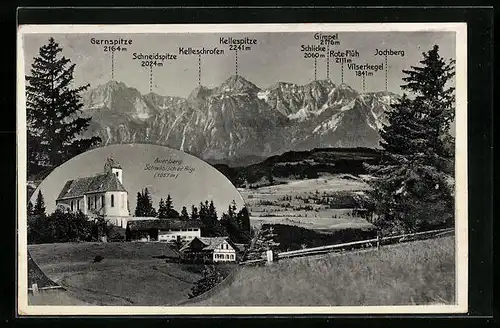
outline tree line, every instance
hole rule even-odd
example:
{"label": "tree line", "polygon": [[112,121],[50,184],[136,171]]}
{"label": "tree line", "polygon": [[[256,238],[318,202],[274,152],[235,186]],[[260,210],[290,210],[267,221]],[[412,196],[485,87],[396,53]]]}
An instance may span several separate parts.
{"label": "tree line", "polygon": [[192,205],[188,212],[187,206],[182,206],[180,213],[174,208],[174,201],[169,193],[165,199],[161,198],[157,209],[153,206],[153,202],[149,190],[146,188],[137,193],[137,199],[136,208],[134,214],[137,217],[156,217],[160,219],[170,219],[191,220],[198,221],[201,225],[201,230],[202,236],[207,237],[229,236],[233,242],[240,243],[248,243],[251,237],[250,221],[248,209],[243,206],[239,211],[234,200],[229,205],[226,211],[219,216],[213,201],[208,201],[200,202],[198,206]]}
{"label": "tree line", "polygon": [[27,211],[27,234],[28,244],[67,242],[83,242],[98,241],[100,236],[107,236],[108,240],[119,239],[119,234],[114,226],[109,226],[104,222],[89,220],[88,216],[79,211],[75,213],[63,210],[58,207],[52,214],[47,214],[44,199],[40,190],[34,204],[29,200]]}
{"label": "tree line", "polygon": [[[88,216],[79,211],[75,212],[68,211],[58,208],[51,214],[47,216],[43,194],[39,190],[34,204],[28,200],[27,212],[28,244],[43,243],[88,241],[97,241],[102,236],[106,236],[110,241],[122,239],[121,229],[108,224],[101,218],[90,220]],[[181,214],[173,208],[173,200],[169,194],[165,200],[161,199],[158,211],[153,207],[151,197],[147,188],[138,193],[138,198],[135,215],[139,217],[156,217],[160,219],[170,219],[193,220],[200,223],[202,236],[207,237],[228,236],[234,243],[249,243],[251,235],[249,212],[245,206],[238,210],[235,201],[231,202],[227,210],[219,217],[213,201],[200,202],[198,207],[193,205],[189,214],[186,207],[182,207]]]}

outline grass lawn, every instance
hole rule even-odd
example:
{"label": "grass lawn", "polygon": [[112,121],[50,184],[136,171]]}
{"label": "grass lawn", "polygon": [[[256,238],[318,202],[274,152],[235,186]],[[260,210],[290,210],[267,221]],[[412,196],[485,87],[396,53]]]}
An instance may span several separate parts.
{"label": "grass lawn", "polygon": [[[203,266],[173,263],[169,263],[161,256],[175,257],[176,253],[164,243],[155,243],[69,243],[30,245],[28,249],[32,257],[46,275],[57,283],[67,288],[67,294],[82,302],[97,305],[172,305],[188,298],[188,293],[195,282],[200,279]],[[66,296],[56,292],[58,299],[45,300],[52,304],[60,299],[63,305]],[[94,257],[99,255],[103,257],[102,262],[93,263]],[[39,305],[44,299],[40,299],[35,301]]]}
{"label": "grass lawn", "polygon": [[413,305],[430,304],[453,304],[455,300],[455,256],[454,237],[445,237],[390,246],[363,252],[300,258],[283,260],[270,266],[260,267],[243,267],[232,284],[210,298],[193,305],[214,306],[268,306],[272,305],[299,306]]}

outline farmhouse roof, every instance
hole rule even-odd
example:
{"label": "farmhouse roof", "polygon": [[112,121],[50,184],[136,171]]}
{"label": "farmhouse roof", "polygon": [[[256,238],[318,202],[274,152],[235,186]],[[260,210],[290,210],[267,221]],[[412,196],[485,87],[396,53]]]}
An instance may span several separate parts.
{"label": "farmhouse roof", "polygon": [[180,250],[180,251],[184,251],[190,248],[191,243],[196,239],[197,239],[202,242],[205,246],[203,249],[204,251],[206,250],[210,251],[215,249],[221,244],[225,241],[227,242],[236,249],[235,244],[230,241],[229,237],[196,237],[184,245]]}
{"label": "farmhouse roof", "polygon": [[114,174],[110,173],[103,174],[99,174],[94,176],[79,178],[74,180],[70,180],[66,182],[57,199],[58,200],[62,199],[80,197],[84,195],[84,194],[100,192],[117,191],[126,191],[122,184],[119,180]]}
{"label": "farmhouse roof", "polygon": [[157,229],[161,230],[174,229],[199,228],[200,228],[200,223],[194,220],[165,219],[159,219],[155,220],[149,219],[143,220],[135,220],[127,222],[127,227],[131,230],[140,231],[152,229]]}

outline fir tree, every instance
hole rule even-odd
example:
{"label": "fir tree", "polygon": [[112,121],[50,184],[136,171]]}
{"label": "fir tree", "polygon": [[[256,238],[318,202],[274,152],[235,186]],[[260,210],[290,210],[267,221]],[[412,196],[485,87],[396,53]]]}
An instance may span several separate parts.
{"label": "fir tree", "polygon": [[199,215],[198,210],[196,206],[192,205],[191,210],[191,214],[190,216],[192,220],[197,220],[199,219]]}
{"label": "fir tree", "polygon": [[170,195],[170,193],[167,197],[167,198],[165,201],[165,208],[166,214],[168,218],[179,218],[180,216],[178,212],[174,209],[173,201]]}
{"label": "fir tree", "polygon": [[410,70],[403,71],[407,76],[403,78],[405,84],[401,88],[411,92],[412,98],[404,94],[388,114],[388,123],[381,132],[382,141],[381,145],[384,150],[380,165],[367,167],[375,178],[369,182],[373,188],[369,193],[375,217],[374,222],[384,233],[400,233],[411,232],[445,224],[450,224],[453,220],[453,192],[448,184],[449,177],[445,169],[450,158],[450,152],[446,150],[445,142],[450,139],[444,137],[448,132],[450,123],[453,118],[454,88],[447,87],[447,83],[454,75],[453,61],[447,63],[439,56],[438,46],[423,54],[424,58],[420,63],[424,66],[412,66]]}
{"label": "fir tree", "polygon": [[181,211],[180,218],[183,220],[189,220],[189,216],[186,206],[183,206]]}
{"label": "fir tree", "polygon": [[211,200],[209,204],[207,200],[205,204],[208,204],[207,208],[207,226],[208,230],[212,236],[223,236],[224,234],[219,222],[217,212],[213,202]]}
{"label": "fir tree", "polygon": [[165,208],[167,213],[173,209],[173,202],[171,197],[169,193],[165,202]]}
{"label": "fir tree", "polygon": [[153,204],[148,188],[145,188],[143,195],[143,199],[145,207],[145,216],[152,217],[156,217],[157,215],[156,211],[153,206]]}
{"label": "fir tree", "polygon": [[231,209],[233,213],[233,215],[236,215],[237,212],[237,208],[235,200],[233,200],[230,205]]}
{"label": "fir tree", "polygon": [[41,190],[39,190],[39,192],[37,195],[36,201],[35,205],[33,209],[33,215],[44,216],[46,216],[46,210],[43,196]]}
{"label": "fir tree", "polygon": [[210,201],[208,208],[208,215],[210,220],[214,222],[218,220],[218,217],[216,209],[213,201]]}
{"label": "fir tree", "polygon": [[205,221],[207,216],[208,209],[203,202],[200,202],[199,208],[199,217],[201,221]]}
{"label": "fir tree", "polygon": [[64,57],[59,57],[62,49],[54,39],[50,38],[47,44],[41,47],[39,51],[39,56],[34,58],[31,70],[31,76],[26,76],[27,118],[28,138],[29,170],[42,165],[57,166],[72,157],[89,149],[101,141],[100,137],[83,138],[82,134],[90,125],[91,117],[81,117],[81,109],[83,105],[80,94],[87,89],[89,85],[71,88],[75,64],[70,64],[70,60]]}
{"label": "fir tree", "polygon": [[168,217],[166,209],[165,204],[163,198],[161,198],[159,203],[158,212],[158,218],[163,219],[169,218]]}
{"label": "fir tree", "polygon": [[223,213],[220,220],[221,230],[223,230],[230,238],[233,242],[239,242],[240,240],[240,233],[239,228],[234,217],[231,217],[229,214]]}
{"label": "fir tree", "polygon": [[454,117],[455,87],[448,87],[449,82],[454,76],[454,60],[447,62],[439,55],[439,48],[436,44],[433,49],[423,54],[422,66],[411,66],[411,70],[402,70],[407,76],[402,79],[407,83],[401,86],[403,90],[411,93],[412,100],[404,93],[400,102],[394,105],[392,111],[388,113],[389,125],[385,126],[381,134],[383,140],[381,144],[384,149],[395,157],[402,155],[407,159],[414,160],[420,159],[421,163],[431,164],[441,170],[446,167],[447,162],[455,154],[449,151],[449,144],[453,142],[449,132],[450,125]]}
{"label": "fir tree", "polygon": [[33,215],[33,209],[34,211],[33,203],[30,201],[28,201],[27,211],[27,215],[29,216]]}
{"label": "fir tree", "polygon": [[137,198],[136,203],[135,216],[138,217],[143,217],[145,212],[144,205],[143,196],[141,192],[137,192]]}
{"label": "fir tree", "polygon": [[248,211],[246,207],[244,206],[238,213],[238,215],[237,215],[241,231],[242,236],[245,240],[241,242],[245,243],[249,242],[250,238],[251,229],[250,222],[250,216]]}
{"label": "fir tree", "polygon": [[277,235],[274,231],[274,227],[270,225],[267,225],[263,226],[256,241],[255,242],[254,249],[257,251],[263,252],[269,250],[275,250],[279,249],[280,244],[279,243],[275,241],[275,239]]}
{"label": "fir tree", "polygon": [[231,218],[233,218],[235,214],[231,205],[229,205],[228,208],[227,216]]}
{"label": "fir tree", "polygon": [[137,201],[135,213],[135,216],[140,217],[156,217],[157,215],[156,211],[153,206],[151,197],[147,188],[145,188],[142,192],[138,192],[137,195]]}

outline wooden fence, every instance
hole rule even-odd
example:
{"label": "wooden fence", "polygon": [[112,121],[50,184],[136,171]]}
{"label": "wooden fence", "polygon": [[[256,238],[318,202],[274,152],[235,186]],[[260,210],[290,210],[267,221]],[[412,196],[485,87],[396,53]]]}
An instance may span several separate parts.
{"label": "wooden fence", "polygon": [[[384,237],[379,237],[367,240],[357,241],[339,244],[329,245],[317,247],[278,253],[274,255],[274,259],[278,260],[296,257],[319,255],[333,252],[350,250],[375,247],[379,248],[382,245],[401,243],[416,240],[442,236],[454,233],[455,229],[453,228],[448,228],[446,229],[441,229],[408,234]],[[256,265],[268,262],[268,260],[264,258],[258,259],[240,262],[240,265]]]}

